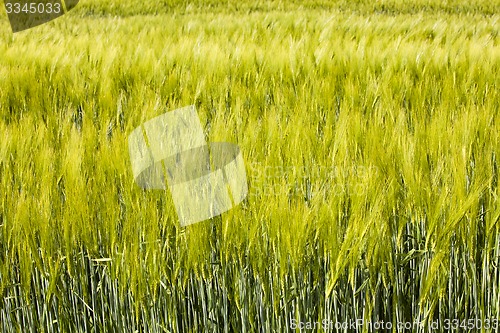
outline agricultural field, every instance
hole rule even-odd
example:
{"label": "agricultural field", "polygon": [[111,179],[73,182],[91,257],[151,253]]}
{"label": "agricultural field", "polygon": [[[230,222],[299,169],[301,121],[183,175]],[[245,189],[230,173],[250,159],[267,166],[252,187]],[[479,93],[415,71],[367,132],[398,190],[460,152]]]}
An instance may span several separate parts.
{"label": "agricultural field", "polygon": [[[500,0],[450,1],[413,0],[195,1],[83,0],[65,16],[32,29],[13,34],[2,5],[0,21],[0,332],[497,332],[500,328],[500,203],[499,194],[500,134]],[[162,113],[195,104],[208,142],[233,142],[241,148],[246,168],[249,195],[238,207],[209,220],[181,228],[169,190],[145,191],[135,184],[129,159],[128,137],[135,128]]]}

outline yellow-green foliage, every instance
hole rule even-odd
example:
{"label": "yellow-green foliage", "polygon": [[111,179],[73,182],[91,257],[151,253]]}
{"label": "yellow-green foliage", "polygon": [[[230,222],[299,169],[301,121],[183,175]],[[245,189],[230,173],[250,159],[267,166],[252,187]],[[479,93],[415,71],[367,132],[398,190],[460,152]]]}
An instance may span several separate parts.
{"label": "yellow-green foliage", "polygon": [[[290,316],[303,320],[372,318],[392,321],[451,317],[484,318],[499,317],[499,259],[500,253],[498,183],[500,82],[499,1],[447,1],[444,5],[434,1],[308,1],[304,2],[242,1],[83,1],[72,13],[33,30],[11,35],[5,14],[0,24],[0,293],[5,298],[0,310],[3,330],[13,330],[23,322],[38,331],[51,320],[61,320],[56,330],[71,331],[96,329],[160,331],[160,326],[173,331],[202,330],[287,331]],[[154,116],[190,104],[196,104],[209,141],[233,141],[241,147],[247,166],[250,196],[242,205],[220,217],[180,229],[169,193],[144,191],[133,183],[126,138],[133,129]],[[189,309],[188,301],[209,306],[173,312],[175,307]],[[81,309],[85,316],[67,312],[63,308]]]}

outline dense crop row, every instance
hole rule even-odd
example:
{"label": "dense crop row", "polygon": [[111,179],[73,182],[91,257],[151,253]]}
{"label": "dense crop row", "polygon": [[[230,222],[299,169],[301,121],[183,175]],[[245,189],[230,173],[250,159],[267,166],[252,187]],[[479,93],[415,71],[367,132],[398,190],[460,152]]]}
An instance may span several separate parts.
{"label": "dense crop row", "polygon": [[[41,27],[12,36],[5,18],[0,23],[0,246],[0,330],[5,331],[104,331],[185,332],[189,331],[264,332],[291,330],[291,320],[332,323],[360,319],[390,322],[423,322],[415,331],[428,332],[430,320],[499,318],[500,314],[500,254],[498,168],[500,148],[499,92],[500,62],[498,3],[483,0],[471,5],[456,0],[440,6],[421,0],[408,4],[403,1],[318,3],[246,2],[180,3],[104,2],[83,0],[75,12]],[[191,103],[197,106],[209,142],[224,141],[238,143],[246,160],[250,194],[244,203],[222,217],[180,229],[169,192],[143,191],[134,184],[128,156],[127,136],[136,126],[157,115]]]}

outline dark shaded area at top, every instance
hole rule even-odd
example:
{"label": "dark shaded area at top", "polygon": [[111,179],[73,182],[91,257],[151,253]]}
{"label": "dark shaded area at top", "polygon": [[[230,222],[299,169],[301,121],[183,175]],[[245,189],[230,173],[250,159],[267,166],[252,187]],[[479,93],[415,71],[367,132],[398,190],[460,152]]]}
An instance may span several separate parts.
{"label": "dark shaded area at top", "polygon": [[5,5],[10,23],[11,26],[14,33],[29,29],[51,21],[65,14],[68,11],[74,8],[79,2],[79,0],[65,0],[66,12],[62,3],[61,0],[5,0]]}

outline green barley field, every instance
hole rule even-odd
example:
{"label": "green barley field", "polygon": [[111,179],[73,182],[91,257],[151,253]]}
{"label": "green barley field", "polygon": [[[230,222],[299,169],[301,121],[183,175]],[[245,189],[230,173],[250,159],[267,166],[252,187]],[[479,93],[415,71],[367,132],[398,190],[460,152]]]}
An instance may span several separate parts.
{"label": "green barley field", "polygon": [[[500,210],[499,172],[500,156],[500,0],[412,0],[200,1],[82,0],[69,14],[33,29],[13,34],[3,5],[0,12],[0,332],[495,332],[500,328]],[[169,190],[145,191],[134,183],[126,139],[132,130],[151,118],[189,104],[197,107],[207,141],[224,141],[238,144],[244,156],[249,192],[245,201],[222,216],[181,228]]]}

